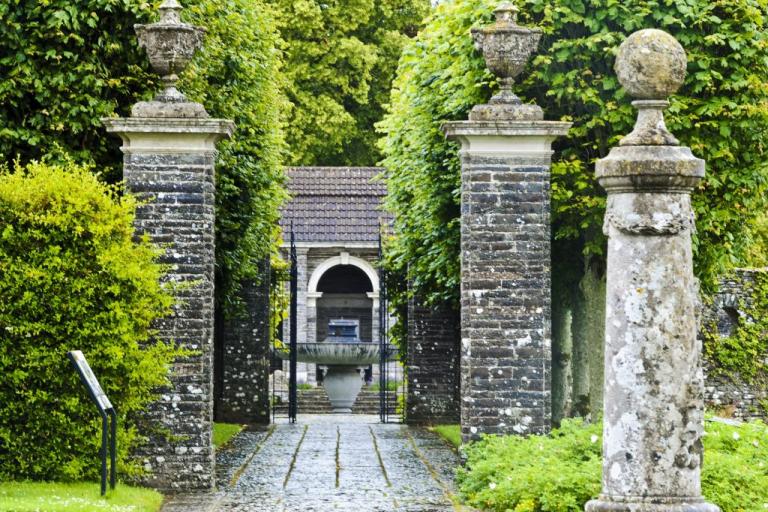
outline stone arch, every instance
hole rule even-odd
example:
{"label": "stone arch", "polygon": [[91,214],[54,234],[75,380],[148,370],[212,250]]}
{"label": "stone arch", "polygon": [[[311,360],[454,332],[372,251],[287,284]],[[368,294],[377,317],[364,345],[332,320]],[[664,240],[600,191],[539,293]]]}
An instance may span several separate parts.
{"label": "stone arch", "polygon": [[372,264],[363,259],[350,255],[343,251],[340,255],[329,258],[318,265],[313,271],[309,280],[307,290],[308,294],[317,294],[317,288],[321,278],[325,272],[337,265],[352,265],[362,270],[368,277],[372,285],[374,294],[378,295],[379,289],[379,279],[378,274]]}

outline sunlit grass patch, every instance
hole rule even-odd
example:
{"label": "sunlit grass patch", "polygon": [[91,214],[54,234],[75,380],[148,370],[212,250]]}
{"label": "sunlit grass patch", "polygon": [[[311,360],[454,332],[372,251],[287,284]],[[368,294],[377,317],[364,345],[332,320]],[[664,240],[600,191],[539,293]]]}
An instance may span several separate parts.
{"label": "sunlit grass patch", "polygon": [[436,433],[448,442],[457,448],[460,447],[462,442],[460,425],[454,424],[448,424],[446,425],[437,425],[429,428],[430,430]]}
{"label": "sunlit grass patch", "polygon": [[217,448],[227,443],[228,441],[242,430],[244,426],[240,424],[224,423],[214,423],[213,428],[213,445]]}
{"label": "sunlit grass patch", "polygon": [[0,512],[81,512],[85,511],[104,512],[157,512],[162,505],[163,497],[158,491],[119,484],[114,491],[109,491],[105,497],[100,497],[100,484],[91,482],[67,483],[23,482],[0,482]]}

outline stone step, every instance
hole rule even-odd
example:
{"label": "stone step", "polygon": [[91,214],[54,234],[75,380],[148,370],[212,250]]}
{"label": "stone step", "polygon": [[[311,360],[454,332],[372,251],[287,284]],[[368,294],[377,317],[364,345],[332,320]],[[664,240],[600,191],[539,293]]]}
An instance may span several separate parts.
{"label": "stone step", "polygon": [[[304,414],[332,414],[332,408],[324,388],[320,387],[308,389],[301,389],[297,390],[298,408],[299,413]],[[378,391],[365,390],[361,390],[352,409],[352,414],[379,414],[380,400]],[[394,393],[389,394],[390,401],[389,406],[389,414],[392,415],[396,414],[396,401]],[[286,403],[276,407],[276,411],[281,414],[287,413],[288,405]]]}

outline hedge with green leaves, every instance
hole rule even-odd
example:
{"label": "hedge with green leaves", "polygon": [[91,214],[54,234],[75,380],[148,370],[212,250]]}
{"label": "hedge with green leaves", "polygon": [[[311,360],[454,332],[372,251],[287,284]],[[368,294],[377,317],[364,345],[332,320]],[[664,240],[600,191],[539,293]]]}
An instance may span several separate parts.
{"label": "hedge with green leaves", "polygon": [[183,352],[170,345],[149,343],[152,322],[170,313],[172,297],[160,284],[163,269],[156,261],[160,251],[144,240],[134,241],[133,221],[137,202],[129,196],[119,198],[117,189],[100,183],[89,170],[72,164],[61,167],[33,163],[12,173],[0,170],[0,398],[0,479],[72,480],[98,478],[101,419],[66,355],[69,350],[82,350],[119,414],[118,446],[121,472],[135,472],[126,459],[129,448],[139,442],[133,416],[156,398],[156,389],[166,383],[170,363]]}
{"label": "hedge with green leaves", "polygon": [[[763,29],[768,16],[768,4],[760,0],[707,1],[703,0],[562,0],[527,0],[521,2],[520,23],[542,27],[544,34],[538,53],[515,88],[523,99],[541,104],[548,119],[568,120],[575,123],[568,137],[557,141],[552,176],[554,254],[602,255],[605,243],[601,228],[606,198],[594,178],[594,160],[605,156],[632,127],[636,114],[612,69],[617,46],[631,33],[642,28],[660,28],[676,36],[688,52],[688,78],[667,111],[667,124],[673,133],[707,163],[707,177],[694,195],[698,232],[694,240],[697,273],[706,288],[713,285],[716,275],[739,261],[750,241],[752,220],[764,209],[768,160],[763,153],[768,139],[768,90],[763,82],[768,74],[768,33]],[[496,86],[479,53],[473,50],[468,29],[490,22],[497,0],[450,0],[439,5],[418,37],[403,51],[388,113],[382,123],[384,164],[388,169],[388,208],[396,214],[395,235],[386,248],[392,272],[411,279],[417,292],[435,301],[457,302],[459,286],[459,170],[458,146],[445,140],[439,126],[445,121],[466,119],[471,106],[487,101]],[[554,273],[560,276],[572,262],[554,258]],[[394,305],[404,301],[395,293]]]}
{"label": "hedge with green leaves", "polygon": [[[601,486],[601,465],[602,424],[582,424],[580,420],[564,420],[562,426],[546,436],[490,436],[464,447],[468,459],[466,467],[458,471],[458,482],[461,495],[468,504],[482,510],[502,512],[582,512],[586,502],[597,497]],[[715,422],[706,422],[704,438],[704,461],[702,471],[702,492],[706,499],[720,506],[723,512],[741,512],[763,510],[768,502],[768,445],[765,441],[768,429],[764,423],[746,423],[740,426],[731,426]]]}
{"label": "hedge with green leaves", "polygon": [[[159,88],[159,78],[151,72],[145,52],[139,48],[133,24],[156,21],[158,3],[141,0],[0,0],[0,161],[43,159],[61,162],[63,154],[99,169],[106,181],[114,183],[121,178],[119,139],[106,133],[98,119],[111,115],[128,116],[133,103],[150,98]],[[207,27],[205,46],[182,77],[182,89],[192,99],[203,102],[211,116],[232,119],[238,124],[234,138],[219,145],[221,153],[217,166],[217,300],[230,313],[237,311],[240,280],[257,275],[259,262],[276,249],[278,206],[284,198],[280,165],[283,149],[280,112],[285,102],[278,91],[282,83],[277,29],[269,11],[259,0],[185,0],[184,20]]]}

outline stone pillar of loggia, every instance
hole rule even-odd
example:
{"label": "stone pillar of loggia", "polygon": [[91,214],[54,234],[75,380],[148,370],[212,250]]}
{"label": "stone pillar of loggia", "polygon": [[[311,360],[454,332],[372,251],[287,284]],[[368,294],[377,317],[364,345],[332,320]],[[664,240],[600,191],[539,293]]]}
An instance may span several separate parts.
{"label": "stone pillar of loggia", "polygon": [[229,121],[209,118],[202,105],[190,102],[175,88],[176,74],[182,70],[202,42],[203,30],[180,21],[181,7],[176,0],[165,0],[161,6],[161,20],[158,24],[136,26],[139,39],[156,71],[163,76],[164,90],[151,101],[135,104],[130,118],[111,118],[103,120],[107,130],[123,139],[124,175],[127,190],[146,202],[138,208],[135,225],[138,234],[145,235],[165,250],[161,261],[170,267],[166,279],[178,286],[174,288],[177,301],[172,315],[156,324],[158,343],[174,342],[193,351],[192,355],[172,365],[171,384],[147,413],[149,442],[136,453],[147,472],[143,482],[155,488],[176,490],[211,489],[214,485],[214,457],[212,448],[214,295],[214,222],[216,141],[231,134],[235,126]]}
{"label": "stone pillar of loggia", "polygon": [[554,139],[567,133],[571,123],[544,121],[541,107],[523,103],[512,91],[512,83],[535,50],[541,35],[539,30],[520,27],[516,22],[517,8],[503,3],[496,11],[496,25],[472,31],[477,48],[482,50],[488,66],[499,78],[502,90],[486,105],[478,105],[471,112],[468,121],[446,123],[444,129],[447,136],[460,142],[462,164],[461,223],[461,434],[465,440],[478,438],[482,434],[531,434],[548,432],[551,424],[550,164]]}
{"label": "stone pillar of loggia", "polygon": [[586,512],[719,512],[719,508],[702,500],[700,484],[703,418],[703,381],[696,321],[697,286],[692,269],[691,235],[695,227],[690,195],[704,175],[704,161],[694,157],[688,147],[682,147],[664,125],[663,110],[669,105],[667,98],[683,84],[686,70],[686,54],[675,38],[660,30],[642,30],[631,35],[621,46],[614,66],[621,84],[632,97],[639,114],[634,131],[597,164],[597,178],[608,194],[604,228],[608,237],[603,464],[602,492],[599,498],[586,504]]}

